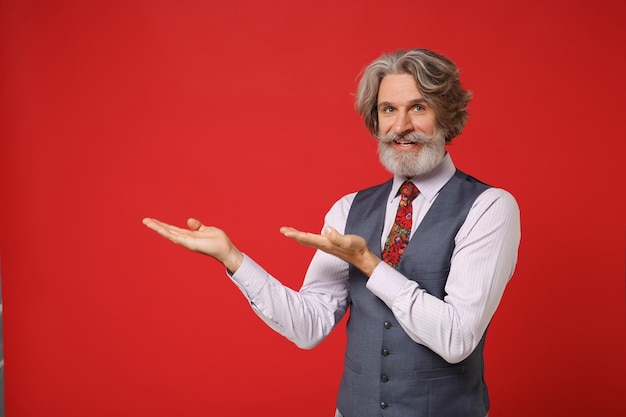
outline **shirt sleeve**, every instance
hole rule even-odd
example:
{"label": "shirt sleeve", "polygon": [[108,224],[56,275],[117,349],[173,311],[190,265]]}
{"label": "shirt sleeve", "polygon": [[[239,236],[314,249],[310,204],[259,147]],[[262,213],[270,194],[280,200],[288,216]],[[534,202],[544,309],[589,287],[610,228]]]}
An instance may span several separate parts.
{"label": "shirt sleeve", "polygon": [[517,203],[512,195],[502,189],[490,188],[482,193],[475,201],[455,239],[455,248],[452,255],[450,271],[445,288],[446,295],[443,300],[429,294],[416,283],[381,261],[367,282],[367,288],[384,302],[392,311],[402,327],[413,340],[428,347],[451,363],[459,362],[471,354],[480,341],[502,297],[504,290],[514,271],[520,239],[520,215]]}
{"label": "shirt sleeve", "polygon": [[[230,277],[249,301],[254,312],[271,328],[304,349],[311,349],[321,342],[332,330],[345,314],[348,306],[348,281],[349,265],[341,259],[317,250],[308,268],[302,285],[299,291],[291,289],[272,276],[245,254],[243,264]],[[324,227],[331,226],[343,233],[347,216],[353,198],[351,194],[339,200],[326,215]]]}

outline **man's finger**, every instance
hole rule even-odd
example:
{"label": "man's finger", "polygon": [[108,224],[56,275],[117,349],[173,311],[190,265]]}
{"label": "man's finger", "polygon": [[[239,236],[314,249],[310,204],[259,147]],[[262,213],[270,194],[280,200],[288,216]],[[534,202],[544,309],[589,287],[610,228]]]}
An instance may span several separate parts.
{"label": "man's finger", "polygon": [[200,229],[203,225],[200,221],[194,218],[190,218],[187,220],[187,224],[190,230],[196,231]]}
{"label": "man's finger", "polygon": [[165,229],[173,233],[183,233],[187,231],[187,229],[180,228],[176,226],[166,223],[160,221],[156,219],[144,219],[144,224],[150,228],[156,231],[159,229]]}

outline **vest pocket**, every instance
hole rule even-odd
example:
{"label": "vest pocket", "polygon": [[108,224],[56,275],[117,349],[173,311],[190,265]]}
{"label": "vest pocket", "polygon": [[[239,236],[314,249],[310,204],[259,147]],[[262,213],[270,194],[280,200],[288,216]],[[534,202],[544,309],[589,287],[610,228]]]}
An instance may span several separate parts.
{"label": "vest pocket", "polygon": [[465,365],[457,365],[448,367],[423,370],[414,370],[414,379],[419,380],[432,379],[452,376],[461,374],[465,373]]}
{"label": "vest pocket", "polygon": [[358,364],[353,361],[346,355],[344,355],[344,361],[345,367],[355,373],[360,374],[361,372],[361,365]]}
{"label": "vest pocket", "polygon": [[410,278],[418,283],[420,287],[430,294],[440,299],[445,298],[445,284],[446,284],[450,269],[448,268],[438,271],[424,272],[426,271],[410,271]]}

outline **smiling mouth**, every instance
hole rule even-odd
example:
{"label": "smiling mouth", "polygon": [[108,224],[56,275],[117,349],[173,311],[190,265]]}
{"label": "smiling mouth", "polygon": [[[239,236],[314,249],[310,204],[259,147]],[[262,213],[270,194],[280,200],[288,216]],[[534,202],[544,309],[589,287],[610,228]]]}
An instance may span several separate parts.
{"label": "smiling mouth", "polygon": [[392,141],[398,145],[405,147],[408,147],[416,144],[416,142],[405,140],[399,139],[395,139],[397,140]]}

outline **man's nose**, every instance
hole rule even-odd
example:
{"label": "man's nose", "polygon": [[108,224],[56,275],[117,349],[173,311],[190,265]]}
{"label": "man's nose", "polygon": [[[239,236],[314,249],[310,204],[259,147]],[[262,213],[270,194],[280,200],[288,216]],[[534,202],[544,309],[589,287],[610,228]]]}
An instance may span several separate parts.
{"label": "man's nose", "polygon": [[394,130],[395,128],[395,133],[399,135],[403,135],[412,131],[413,131],[413,128],[409,114],[406,112],[399,112],[395,123]]}

